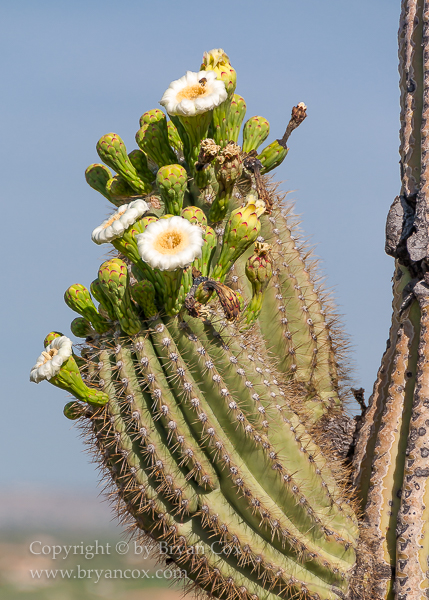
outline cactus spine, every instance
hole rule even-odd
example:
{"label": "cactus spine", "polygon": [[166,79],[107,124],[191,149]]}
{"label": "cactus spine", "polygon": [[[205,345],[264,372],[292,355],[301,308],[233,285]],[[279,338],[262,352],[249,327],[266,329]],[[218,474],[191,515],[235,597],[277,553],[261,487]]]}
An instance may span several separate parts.
{"label": "cactus spine", "polygon": [[237,144],[247,105],[235,91],[237,74],[221,48],[205,54],[199,73],[191,73],[172,83],[161,99],[170,119],[159,108],[143,113],[136,139],[140,148],[129,153],[117,134],[104,135],[96,146],[100,157],[117,175],[99,163],[89,166],[85,174],[88,183],[119,209],[92,233],[95,243],[111,243],[118,255],[103,262],[89,292],[82,284],[71,285],[64,296],[69,307],[81,316],[71,321],[72,334],[85,339],[80,356],[73,353],[69,338],[52,331],[30,376],[35,383],[45,378],[76,396],[63,410],[67,419],[78,420],[94,445],[99,462],[114,486],[120,509],[138,536],[168,543],[168,558],[184,569],[191,584],[213,597],[224,599],[265,600],[303,598],[316,600],[373,599],[422,600],[428,588],[428,528],[429,384],[429,283],[427,257],[429,238],[426,222],[428,84],[429,80],[429,9],[423,0],[404,0],[400,28],[402,190],[388,216],[386,251],[396,258],[392,328],[374,391],[352,443],[353,422],[344,412],[345,370],[341,355],[345,349],[329,299],[318,286],[314,265],[295,233],[293,215],[265,175],[286,159],[290,134],[307,117],[304,103],[295,106],[283,137],[259,149],[269,135],[269,123],[264,117],[252,117],[243,126],[243,147]]}

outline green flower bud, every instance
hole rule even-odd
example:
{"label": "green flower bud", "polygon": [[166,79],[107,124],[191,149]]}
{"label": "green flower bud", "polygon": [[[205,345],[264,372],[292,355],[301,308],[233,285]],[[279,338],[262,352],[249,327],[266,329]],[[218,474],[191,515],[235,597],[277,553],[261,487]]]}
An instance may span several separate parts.
{"label": "green flower bud", "polygon": [[129,287],[129,277],[127,265],[121,259],[112,259],[103,263],[99,269],[98,278],[102,290],[111,302],[114,311],[123,331],[129,335],[133,335],[139,332],[142,328],[142,324],[135,309],[131,299]]}
{"label": "green flower bud", "polygon": [[245,328],[249,328],[258,318],[262,308],[264,292],[267,288],[273,274],[272,261],[270,253],[271,247],[267,244],[255,243],[255,247],[254,254],[249,257],[246,263],[245,270],[246,275],[252,286],[252,297],[243,315],[243,319],[245,323]]}
{"label": "green flower bud", "polygon": [[230,268],[234,263],[256,239],[259,234],[261,227],[255,204],[247,204],[247,205],[232,212],[225,229],[221,253],[212,275],[213,279],[223,281]]}
{"label": "green flower bud", "polygon": [[155,178],[155,177],[148,165],[146,154],[139,149],[135,149],[128,154],[128,156],[131,162],[132,163],[141,179],[151,186]]}
{"label": "green flower bud", "polygon": [[167,121],[164,113],[158,109],[155,109],[145,112],[140,119],[140,128],[136,135],[136,141],[140,148],[160,167],[167,165],[173,164],[177,162],[177,157],[171,147],[169,142]]}
{"label": "green flower bud", "polygon": [[247,153],[257,149],[265,140],[269,136],[270,126],[268,120],[260,116],[255,116],[248,120],[243,127],[243,152]]}
{"label": "green flower bud", "polygon": [[239,95],[235,94],[232,100],[227,120],[227,133],[226,133],[228,141],[232,141],[237,143],[241,126],[245,116],[247,108],[244,98]]}
{"label": "green flower bud", "polygon": [[79,402],[75,401],[69,401],[65,406],[63,410],[64,415],[70,420],[76,420],[83,416],[86,412],[86,407]]}
{"label": "green flower bud", "polygon": [[137,194],[144,195],[151,191],[151,187],[139,177],[136,170],[130,160],[127,154],[125,144],[117,134],[111,133],[103,136],[98,142],[96,148],[101,159],[110,167],[123,177],[126,181]]}
{"label": "green flower bud", "polygon": [[95,334],[95,332],[90,323],[85,319],[81,317],[77,317],[71,322],[70,327],[71,332],[77,337],[85,338]]}
{"label": "green flower bud", "polygon": [[131,295],[134,300],[143,310],[145,317],[150,318],[156,316],[159,312],[155,304],[155,298],[156,294],[155,289],[151,282],[147,280],[142,280],[134,284],[130,289]]}
{"label": "green flower bud", "polygon": [[136,194],[135,190],[131,187],[123,177],[119,175],[116,175],[109,180],[106,185],[106,189],[110,195],[110,200],[114,205],[118,207],[130,201],[139,197],[139,194]]}
{"label": "green flower bud", "polygon": [[43,343],[45,348],[56,338],[61,337],[65,334],[63,334],[59,332],[52,331],[46,336]]}
{"label": "green flower bud", "polygon": [[181,216],[186,219],[191,223],[195,225],[198,225],[205,229],[207,225],[207,219],[204,213],[200,208],[194,206],[190,206],[185,208],[181,212]]}
{"label": "green flower bud", "polygon": [[211,262],[217,247],[217,239],[215,231],[211,227],[207,226],[203,238],[204,240],[204,244],[202,248],[202,254],[201,259],[198,260],[196,267],[201,273],[202,277],[208,277],[210,270]]}
{"label": "green flower bud", "polygon": [[273,274],[272,263],[272,259],[270,253],[271,247],[267,244],[263,244],[256,242],[255,247],[254,254],[249,257],[245,266],[245,272],[248,279],[251,282],[253,290],[259,292],[265,290]]}
{"label": "green flower bud", "polygon": [[108,168],[101,164],[92,164],[86,169],[85,174],[85,178],[88,184],[94,189],[100,193],[111,202],[110,192],[106,188],[106,184],[112,177],[112,175]]}
{"label": "green flower bud", "polygon": [[174,123],[170,119],[167,123],[168,135],[169,142],[172,147],[177,151],[183,154],[183,143],[180,136],[178,131]]}
{"label": "green flower bud", "polygon": [[233,96],[236,86],[236,70],[231,66],[229,58],[223,49],[214,49],[203,54],[203,61],[199,70],[212,71],[216,73],[218,79],[223,81],[228,95],[228,99],[231,100]]}
{"label": "green flower bud", "polygon": [[90,290],[92,295],[97,301],[100,305],[99,312],[102,308],[105,311],[111,321],[116,321],[116,315],[113,309],[113,307],[110,301],[101,288],[99,280],[95,279],[90,286]]}
{"label": "green flower bud", "polygon": [[216,178],[219,184],[219,191],[210,209],[209,218],[212,222],[217,222],[223,219],[227,214],[229,203],[235,183],[239,178],[242,172],[243,167],[241,157],[241,148],[235,142],[230,142],[221,150],[214,163],[215,172]]}
{"label": "green flower bud", "polygon": [[288,152],[288,148],[283,146],[279,142],[279,140],[276,140],[264,148],[261,153],[256,158],[261,162],[262,166],[260,173],[265,174],[269,172],[281,164],[285,158]]}
{"label": "green flower bud", "polygon": [[160,168],[157,174],[156,181],[161,197],[165,205],[165,211],[174,215],[179,215],[182,209],[184,196],[187,189],[187,174],[185,169],[181,166],[177,164],[172,164]]}
{"label": "green flower bud", "polygon": [[64,294],[64,299],[66,303],[71,309],[80,314],[88,321],[91,323],[97,333],[103,333],[107,331],[111,328],[111,323],[99,314],[91,298],[88,290],[82,284],[76,284],[69,287]]}

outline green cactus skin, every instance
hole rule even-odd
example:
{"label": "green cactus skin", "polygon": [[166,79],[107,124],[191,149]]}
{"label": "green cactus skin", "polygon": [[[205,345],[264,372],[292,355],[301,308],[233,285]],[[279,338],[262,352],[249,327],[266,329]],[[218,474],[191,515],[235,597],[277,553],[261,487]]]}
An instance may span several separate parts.
{"label": "green cactus skin", "polygon": [[101,160],[119,174],[137,194],[141,194],[145,195],[151,191],[151,186],[142,180],[131,162],[127,154],[125,144],[117,134],[111,133],[103,136],[98,142],[96,148]]}
{"label": "green cactus skin", "polygon": [[243,127],[243,147],[242,145],[243,152],[249,152],[253,150],[257,150],[259,147],[265,140],[268,136],[270,131],[270,126],[268,120],[260,116],[255,116],[248,120]]}
{"label": "green cactus skin", "polygon": [[187,174],[185,169],[179,165],[174,164],[166,166],[160,168],[157,174],[156,181],[158,189],[165,206],[166,213],[173,215],[180,215],[183,205],[184,196],[187,189]]}
{"label": "green cactus skin", "polygon": [[160,167],[173,164],[177,162],[177,157],[170,145],[168,133],[167,119],[164,113],[158,109],[154,109],[144,113],[140,119],[140,128],[136,135],[136,141],[140,148]]}
{"label": "green cactus skin", "polygon": [[85,174],[85,178],[88,184],[94,189],[100,193],[111,202],[111,197],[109,192],[106,186],[108,181],[112,178],[112,174],[104,165],[100,164],[92,164],[86,169]]}

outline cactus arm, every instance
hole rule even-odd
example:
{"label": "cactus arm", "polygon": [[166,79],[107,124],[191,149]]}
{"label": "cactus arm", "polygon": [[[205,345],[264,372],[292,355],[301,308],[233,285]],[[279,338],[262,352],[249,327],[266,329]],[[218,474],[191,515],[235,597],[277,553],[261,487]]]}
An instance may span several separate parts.
{"label": "cactus arm", "polygon": [[377,443],[374,453],[369,491],[365,514],[365,522],[371,532],[371,548],[379,577],[375,588],[381,598],[389,598],[392,590],[392,569],[396,562],[396,521],[399,508],[399,495],[402,485],[407,433],[410,421],[414,382],[406,374],[410,372],[415,373],[414,350],[418,342],[418,335],[414,334],[415,324],[419,324],[419,312],[414,305],[410,311],[409,319],[404,322],[398,334],[394,361],[390,383],[377,437]]}
{"label": "cactus arm", "polygon": [[429,297],[427,284],[421,282],[415,290],[421,308],[421,330],[419,342],[417,372],[411,419],[408,434],[403,480],[397,531],[397,566],[396,579],[397,590],[407,594],[406,599],[419,600],[424,597],[424,590],[428,590],[429,582],[427,569],[429,549],[428,539],[429,507],[429,471],[428,466],[429,447],[427,434],[429,414],[428,406],[429,390],[429,372],[428,367],[429,345]]}
{"label": "cactus arm", "polygon": [[386,350],[384,354],[374,387],[373,393],[368,402],[368,407],[364,415],[357,440],[353,461],[352,482],[359,495],[362,511],[366,505],[376,442],[383,412],[389,393],[389,388],[394,367],[394,363],[401,321],[399,313],[402,302],[402,292],[411,279],[408,270],[401,266],[397,265],[393,281],[393,307],[392,322]]}
{"label": "cactus arm", "polygon": [[[261,218],[262,225],[261,233],[265,241],[272,245],[273,267],[273,277],[265,293],[263,304],[258,321],[259,327],[269,351],[274,351],[278,359],[277,368],[291,379],[313,390],[300,410],[314,422],[321,418],[332,405],[340,406],[340,399],[338,393],[338,378],[333,360],[332,342],[323,309],[308,268],[301,254],[287,219],[281,212],[280,206],[274,204],[271,216]],[[235,263],[235,273],[240,280],[244,295],[248,295],[248,285],[244,273],[246,253]]]}
{"label": "cactus arm", "polygon": [[415,195],[418,190],[418,180],[420,173],[420,137],[422,100],[423,94],[419,93],[420,83],[420,72],[422,68],[422,60],[420,54],[416,49],[419,45],[422,32],[422,21],[418,14],[418,0],[403,0],[399,31],[399,63],[401,102],[401,108],[400,151],[403,192],[406,197]]}

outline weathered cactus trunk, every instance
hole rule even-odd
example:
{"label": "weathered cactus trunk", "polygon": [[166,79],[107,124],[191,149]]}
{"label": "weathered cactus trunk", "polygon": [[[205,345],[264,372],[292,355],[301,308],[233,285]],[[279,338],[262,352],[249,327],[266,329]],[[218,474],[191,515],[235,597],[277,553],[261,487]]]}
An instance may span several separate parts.
{"label": "weathered cactus trunk", "polygon": [[402,191],[388,213],[386,251],[395,258],[393,315],[389,341],[370,400],[353,438],[354,422],[344,413],[346,371],[342,355],[346,348],[326,294],[317,285],[317,273],[307,250],[297,240],[290,211],[264,175],[285,160],[289,135],[307,117],[304,104],[295,106],[284,136],[259,151],[270,130],[267,119],[254,116],[244,124],[242,147],[237,144],[246,109],[244,99],[235,93],[236,74],[222,50],[206,53],[200,70],[172,83],[161,101],[171,120],[158,108],[144,113],[136,137],[140,149],[128,154],[118,134],[105,135],[97,144],[98,155],[117,175],[99,163],[86,169],[87,182],[119,209],[92,233],[95,243],[112,243],[118,255],[102,264],[89,290],[77,283],[64,294],[68,306],[81,315],[71,323],[72,334],[85,339],[78,356],[67,337],[54,331],[45,339],[45,348],[30,376],[36,382],[46,378],[78,399],[65,405],[66,417],[79,420],[118,499],[118,510],[137,536],[168,544],[167,557],[187,572],[187,583],[215,597],[266,600],[277,598],[418,600],[429,597],[429,465],[429,279],[427,265],[429,241],[427,125],[429,72],[428,3],[414,0],[403,2],[400,33]]}
{"label": "weathered cactus trunk", "polygon": [[389,212],[386,230],[386,252],[395,258],[393,314],[390,335],[369,406],[360,429],[354,460],[353,481],[360,495],[364,516],[362,535],[372,555],[374,571],[373,597],[379,599],[420,600],[429,596],[429,530],[428,464],[429,448],[429,397],[428,392],[429,362],[427,305],[429,300],[428,274],[429,236],[428,158],[429,76],[429,4],[422,0],[403,1],[399,32],[399,60],[401,104],[400,159],[402,187]]}

